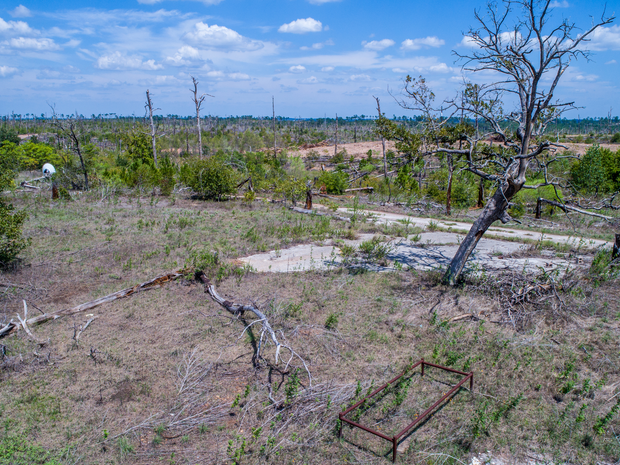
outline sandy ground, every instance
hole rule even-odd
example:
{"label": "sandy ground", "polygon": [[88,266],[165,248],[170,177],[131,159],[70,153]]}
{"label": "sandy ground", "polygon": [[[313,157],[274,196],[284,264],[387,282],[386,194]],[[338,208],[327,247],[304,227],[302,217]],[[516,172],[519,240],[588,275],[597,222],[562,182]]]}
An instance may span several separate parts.
{"label": "sandy ground", "polygon": [[[375,141],[371,142],[364,142],[341,144],[338,145],[338,150],[346,149],[347,154],[358,159],[366,157],[368,150],[373,150],[373,156],[376,157],[382,154],[382,145],[380,141]],[[334,156],[334,146],[330,145],[298,150],[300,151],[290,151],[289,156],[300,156],[303,158],[308,157],[311,152],[317,153],[321,156]],[[567,149],[579,155],[583,155],[592,144],[578,143],[564,143]],[[603,144],[599,146],[615,151],[620,150],[620,145],[616,144]],[[386,141],[386,151],[395,150],[394,142],[390,141]],[[562,151],[565,149],[558,149]]]}
{"label": "sandy ground", "polygon": [[[405,221],[409,221],[411,225],[426,228],[432,220],[441,228],[451,229],[447,232],[431,231],[420,233],[418,240],[402,239],[390,241],[388,259],[392,264],[387,267],[374,266],[368,267],[378,271],[392,269],[399,264],[406,268],[421,270],[429,270],[446,267],[454,256],[461,241],[472,225],[465,223],[449,222],[389,213],[366,211],[375,222],[388,224]],[[591,259],[586,255],[573,256],[570,260],[548,253],[538,257],[522,257],[514,258],[509,255],[524,251],[529,245],[518,242],[519,239],[547,240],[560,244],[568,243],[579,247],[580,240],[574,237],[528,232],[505,228],[491,227],[488,232],[494,235],[513,238],[518,241],[506,241],[487,238],[481,239],[468,263],[468,268],[493,271],[508,269],[517,269],[535,273],[541,269],[547,270],[566,269],[572,266],[588,266]],[[339,247],[332,244],[301,244],[287,249],[277,250],[242,258],[239,260],[250,265],[259,272],[288,272],[325,269],[339,266],[342,260]],[[372,239],[373,235],[363,233],[355,240],[344,241],[347,245],[358,246],[363,242]],[[581,244],[583,248],[594,248],[609,244],[604,241],[588,239]],[[338,209],[344,213],[352,213],[346,209]]]}

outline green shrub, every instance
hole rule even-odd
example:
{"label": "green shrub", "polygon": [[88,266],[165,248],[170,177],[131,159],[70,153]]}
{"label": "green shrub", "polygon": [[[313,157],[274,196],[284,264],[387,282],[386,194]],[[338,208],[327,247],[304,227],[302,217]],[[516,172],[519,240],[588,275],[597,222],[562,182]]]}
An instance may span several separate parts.
{"label": "green shrub", "polygon": [[579,161],[572,166],[570,175],[573,183],[577,188],[586,192],[604,192],[608,190],[609,186],[609,179],[604,164],[602,151],[598,145],[593,145]]}
{"label": "green shrub", "polygon": [[[15,260],[19,253],[29,245],[30,240],[23,237],[22,232],[23,224],[27,217],[26,211],[18,211],[10,204],[0,197],[0,267],[5,267]],[[12,149],[16,145],[10,142],[5,142],[0,145],[0,193],[14,185],[15,170],[17,166],[17,161],[13,155]]]}
{"label": "green shrub", "polygon": [[338,171],[324,171],[319,178],[319,184],[324,185],[328,194],[333,194],[338,195],[343,194],[345,190],[348,186],[348,174]]}
{"label": "green shrub", "polygon": [[21,140],[15,130],[10,129],[4,124],[0,129],[0,145],[6,141],[10,142],[18,146]]}
{"label": "green shrub", "polygon": [[191,160],[181,167],[181,181],[205,199],[214,199],[221,200],[223,196],[234,193],[236,186],[234,170],[215,157],[206,160],[196,159]]}
{"label": "green shrub", "polygon": [[610,142],[613,143],[620,143],[620,133],[616,133],[611,137]]}

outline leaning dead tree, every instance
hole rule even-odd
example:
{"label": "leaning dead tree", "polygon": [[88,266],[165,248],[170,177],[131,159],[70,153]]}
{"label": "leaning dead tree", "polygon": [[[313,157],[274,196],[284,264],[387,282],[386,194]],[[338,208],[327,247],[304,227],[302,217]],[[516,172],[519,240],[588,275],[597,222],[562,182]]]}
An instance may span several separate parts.
{"label": "leaning dead tree", "polygon": [[198,86],[199,82],[192,76],[191,76],[194,88],[193,90],[191,89],[189,91],[193,93],[192,99],[195,105],[198,136],[199,156],[202,157],[203,155],[202,141],[201,128],[200,111],[202,104],[207,96],[214,97],[208,94],[204,94],[198,95]]}
{"label": "leaning dead tree", "polygon": [[[575,108],[574,103],[554,100],[554,94],[560,80],[572,61],[580,57],[588,60],[589,52],[583,47],[596,29],[612,22],[616,18],[603,16],[584,32],[577,33],[575,24],[565,19],[551,23],[551,0],[505,0],[500,3],[489,3],[484,17],[478,10],[475,14],[479,27],[470,30],[466,35],[471,51],[467,53],[453,52],[464,62],[463,70],[469,73],[483,72],[496,75],[497,79],[491,84],[467,84],[461,96],[446,103],[453,113],[460,112],[472,120],[484,122],[488,132],[482,133],[476,128],[463,128],[457,135],[460,148],[448,137],[448,144],[440,144],[435,153],[458,157],[464,165],[463,169],[493,183],[497,187],[460,245],[444,276],[444,282],[452,285],[456,283],[468,259],[482,236],[495,221],[506,223],[512,219],[507,211],[515,195],[522,189],[536,189],[543,186],[558,185],[558,181],[550,177],[548,167],[560,158],[554,151],[559,145],[548,140],[544,135],[547,124],[568,110]],[[526,177],[532,169],[542,175],[543,182],[533,185],[526,185]],[[511,113],[504,112],[505,104],[516,100],[516,107]],[[420,81],[410,94],[415,96],[426,91],[419,88]],[[490,146],[487,140],[497,140],[501,143]],[[416,81],[408,77],[406,83],[415,85]]]}
{"label": "leaning dead tree", "polygon": [[153,118],[153,112],[161,109],[153,108],[153,105],[149,90],[147,88],[146,94],[147,100],[145,105],[145,109],[147,110],[150,121],[151,133],[152,148],[154,164],[157,169],[157,163],[156,140],[156,130]]}

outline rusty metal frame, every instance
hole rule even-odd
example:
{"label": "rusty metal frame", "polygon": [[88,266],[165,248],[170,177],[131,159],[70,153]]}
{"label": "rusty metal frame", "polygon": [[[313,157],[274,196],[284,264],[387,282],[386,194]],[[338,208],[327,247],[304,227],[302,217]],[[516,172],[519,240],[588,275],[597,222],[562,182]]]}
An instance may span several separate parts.
{"label": "rusty metal frame", "polygon": [[[396,462],[398,442],[404,435],[425,418],[429,416],[435,408],[461,388],[463,384],[469,380],[470,384],[470,391],[473,391],[473,372],[468,373],[457,370],[425,361],[422,359],[412,365],[407,367],[402,373],[381,386],[349,408],[339,414],[340,426],[339,433],[339,437],[342,437],[342,431],[345,423],[363,430],[388,441],[392,442],[392,462]],[[432,367],[459,374],[465,377],[460,381],[430,407],[421,414],[411,423],[399,432],[391,437],[346,418],[345,416],[362,405],[368,400],[394,383],[419,366],[421,366],[421,376],[424,377],[425,366]]]}

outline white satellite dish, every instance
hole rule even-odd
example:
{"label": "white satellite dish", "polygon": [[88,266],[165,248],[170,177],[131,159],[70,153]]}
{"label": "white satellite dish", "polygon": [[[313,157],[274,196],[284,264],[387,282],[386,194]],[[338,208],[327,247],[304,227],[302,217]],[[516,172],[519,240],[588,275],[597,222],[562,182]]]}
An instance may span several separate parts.
{"label": "white satellite dish", "polygon": [[51,177],[56,171],[53,165],[49,163],[45,163],[42,168],[42,171],[45,177]]}

